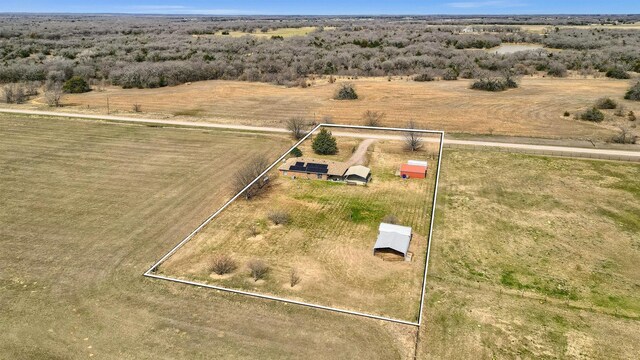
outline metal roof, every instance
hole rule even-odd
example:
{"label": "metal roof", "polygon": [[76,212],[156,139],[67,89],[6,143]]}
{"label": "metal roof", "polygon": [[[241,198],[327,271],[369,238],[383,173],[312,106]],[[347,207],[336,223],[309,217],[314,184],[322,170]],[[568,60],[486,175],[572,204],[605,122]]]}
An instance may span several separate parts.
{"label": "metal roof", "polygon": [[345,176],[354,175],[356,175],[365,179],[369,177],[370,173],[370,169],[364,166],[360,165],[355,165],[357,166],[352,166],[346,171]]}
{"label": "metal roof", "polygon": [[402,164],[400,170],[403,172],[420,173],[424,174],[427,170],[425,166]]}
{"label": "metal roof", "polygon": [[409,248],[411,237],[412,228],[403,226],[385,223],[381,223],[379,227],[379,233],[376,242],[374,246],[374,250],[377,249],[389,248],[399,252],[406,256]]}
{"label": "metal roof", "polygon": [[428,165],[427,161],[413,160],[408,160],[407,164],[410,165],[414,165],[428,167]]}

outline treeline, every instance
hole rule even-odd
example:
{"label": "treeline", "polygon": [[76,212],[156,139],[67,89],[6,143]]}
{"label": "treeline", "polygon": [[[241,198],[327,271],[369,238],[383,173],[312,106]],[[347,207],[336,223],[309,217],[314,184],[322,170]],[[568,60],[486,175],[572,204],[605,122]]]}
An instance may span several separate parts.
{"label": "treeline", "polygon": [[[247,18],[191,17],[79,16],[6,16],[0,18],[0,83],[33,82],[64,82],[76,75],[90,82],[109,82],[116,85],[145,88],[175,85],[191,81],[219,79],[268,82],[289,85],[301,84],[304,78],[314,75],[381,76],[422,74],[424,79],[439,77],[450,79],[465,78],[485,79],[504,74],[523,75],[543,71],[552,76],[564,76],[570,70],[585,74],[619,69],[624,72],[640,70],[640,38],[635,30],[554,28],[545,34],[530,33],[512,25],[469,26],[463,25],[463,18],[453,17],[448,23],[461,25],[438,25],[445,20],[441,17],[386,18],[320,17],[253,17]],[[223,31],[263,32],[280,28],[297,28],[309,26],[317,27],[310,35],[287,38],[260,38],[249,35],[240,37],[213,35]],[[514,42],[537,43],[564,51],[539,50],[503,55],[485,51],[501,44]],[[563,24],[567,17],[490,17],[496,23],[544,23]],[[577,21],[601,22],[606,21],[629,22],[634,17],[617,17],[569,17]]]}

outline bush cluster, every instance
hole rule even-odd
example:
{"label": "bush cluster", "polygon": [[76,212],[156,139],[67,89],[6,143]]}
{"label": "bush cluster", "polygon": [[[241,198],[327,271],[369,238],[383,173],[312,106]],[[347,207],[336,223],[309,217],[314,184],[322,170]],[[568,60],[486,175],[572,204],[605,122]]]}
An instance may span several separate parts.
{"label": "bush cluster", "polygon": [[621,79],[629,79],[630,75],[623,69],[618,67],[614,68],[612,68],[608,70],[607,69],[606,76],[610,78]]}
{"label": "bush cluster", "polygon": [[229,274],[237,269],[237,263],[230,256],[226,255],[218,255],[212,259],[210,266],[210,271],[211,271],[219,275]]}
{"label": "bush cluster", "polygon": [[597,100],[595,107],[598,109],[616,109],[618,105],[617,104],[613,99],[609,98],[601,98]]}
{"label": "bush cluster", "polygon": [[486,78],[475,81],[471,86],[471,89],[489,91],[495,92],[500,91],[504,91],[511,88],[517,88],[518,84],[512,78],[506,77],[508,78]]}
{"label": "bush cluster", "polygon": [[89,92],[91,89],[88,83],[82,78],[78,76],[74,76],[66,81],[63,86],[63,91],[66,93],[71,93],[73,94]]}
{"label": "bush cluster", "polygon": [[630,100],[640,101],[640,82],[638,82],[627,91],[625,95],[625,99]]}
{"label": "bush cluster", "polygon": [[413,80],[419,82],[426,82],[433,81],[436,79],[429,73],[421,73],[423,74],[416,75]]}
{"label": "bush cluster", "polygon": [[605,117],[603,113],[595,107],[592,108],[580,114],[580,119],[587,121],[597,122],[601,122],[603,121]]}
{"label": "bush cluster", "polygon": [[346,83],[347,84],[342,84],[339,88],[334,97],[334,99],[339,100],[353,100],[358,99],[358,96],[355,90],[355,88],[352,84]]}
{"label": "bush cluster", "polygon": [[285,225],[289,223],[290,221],[290,215],[288,212],[284,211],[274,211],[270,213],[269,212],[268,218],[276,225]]}

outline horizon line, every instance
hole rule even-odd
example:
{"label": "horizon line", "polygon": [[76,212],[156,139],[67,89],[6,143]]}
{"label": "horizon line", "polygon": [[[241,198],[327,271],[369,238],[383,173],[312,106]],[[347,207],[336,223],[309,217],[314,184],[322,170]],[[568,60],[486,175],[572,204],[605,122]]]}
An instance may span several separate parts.
{"label": "horizon line", "polygon": [[402,17],[435,16],[467,17],[488,16],[498,17],[519,16],[640,16],[640,13],[493,13],[472,13],[466,14],[442,13],[386,14],[383,13],[377,14],[280,14],[256,13],[252,14],[244,14],[240,13],[234,14],[217,14],[195,13],[155,13],[131,12],[52,12],[0,11],[0,15],[116,15],[139,16],[193,16],[216,17],[256,17],[263,16],[286,17],[301,17],[305,16],[312,17]]}

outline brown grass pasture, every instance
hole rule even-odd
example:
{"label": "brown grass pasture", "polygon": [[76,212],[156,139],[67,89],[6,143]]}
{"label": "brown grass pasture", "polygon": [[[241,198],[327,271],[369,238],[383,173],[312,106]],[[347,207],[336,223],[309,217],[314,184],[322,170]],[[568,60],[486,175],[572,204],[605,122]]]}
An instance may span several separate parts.
{"label": "brown grass pasture", "polygon": [[[563,29],[570,29],[574,28],[579,29],[603,29],[636,30],[640,30],[640,23],[636,22],[637,23],[617,24],[604,24],[576,25],[569,25],[557,26],[558,28]],[[545,33],[553,31],[557,27],[550,25],[518,25],[517,27],[529,32],[538,33]]]}
{"label": "brown grass pasture", "polygon": [[[379,141],[370,146],[369,166],[372,170],[373,181],[367,186],[355,186],[325,181],[294,179],[273,174],[270,192],[256,199],[237,200],[159,268],[162,274],[195,280],[229,288],[268,294],[291,299],[412,321],[417,321],[422,283],[436,167],[433,159],[428,178],[423,180],[402,180],[394,174],[407,159],[424,159],[437,150],[436,144],[428,144],[431,149],[413,153],[404,151],[402,141]],[[413,228],[414,234],[410,250],[414,254],[411,262],[389,262],[373,256],[372,251],[380,221],[387,215],[394,215],[399,219],[399,223]],[[231,255],[240,266],[233,274],[222,277],[213,275],[209,267],[211,260],[218,255]],[[261,259],[271,266],[272,271],[265,281],[255,282],[250,276],[246,264],[253,259]],[[285,212],[292,216],[289,224],[276,226],[269,219],[269,214],[274,211]],[[289,273],[295,268],[302,276],[302,282],[292,288],[289,283]]]}
{"label": "brown grass pasture", "polygon": [[[625,118],[615,117],[610,110],[605,121],[599,124],[575,120],[572,115],[592,107],[597,99],[606,96],[614,99],[630,110],[640,113],[640,103],[623,100],[623,95],[632,82],[623,80],[570,78],[560,79],[532,77],[522,79],[520,88],[498,93],[483,92],[469,89],[470,80],[419,82],[396,79],[390,81],[380,78],[363,78],[355,80],[340,79],[339,83],[349,81],[355,84],[360,99],[353,101],[338,101],[331,99],[339,84],[330,84],[324,79],[317,80],[311,88],[290,88],[268,84],[230,81],[208,81],[157,89],[127,89],[111,88],[103,92],[96,91],[84,94],[65,96],[62,110],[105,114],[108,96],[112,113],[129,115],[168,118],[187,118],[220,123],[236,123],[267,126],[281,126],[286,119],[292,116],[303,116],[321,123],[325,116],[331,116],[336,123],[363,124],[362,115],[367,109],[387,113],[382,125],[391,126],[405,126],[408,119],[413,119],[425,128],[443,130],[452,133],[487,134],[552,138],[595,139],[609,139],[620,124],[631,125]],[[141,104],[143,113],[135,114],[131,110],[134,103]],[[563,117],[565,111],[571,112],[571,117]]]}
{"label": "brown grass pasture", "polygon": [[243,161],[259,151],[274,157],[291,142],[281,137],[223,132],[110,124],[106,123],[0,115],[0,315],[0,358],[21,359],[103,359],[334,358],[392,359],[406,357],[411,335],[397,337],[407,331],[373,321],[261,300],[143,278],[142,273],[203,220],[229,195],[226,187],[228,175]]}
{"label": "brown grass pasture", "polygon": [[489,152],[445,150],[428,284],[426,317],[421,339],[420,358],[562,358],[633,359],[640,351],[640,275],[636,266],[640,261],[640,166],[634,164],[539,157]]}

